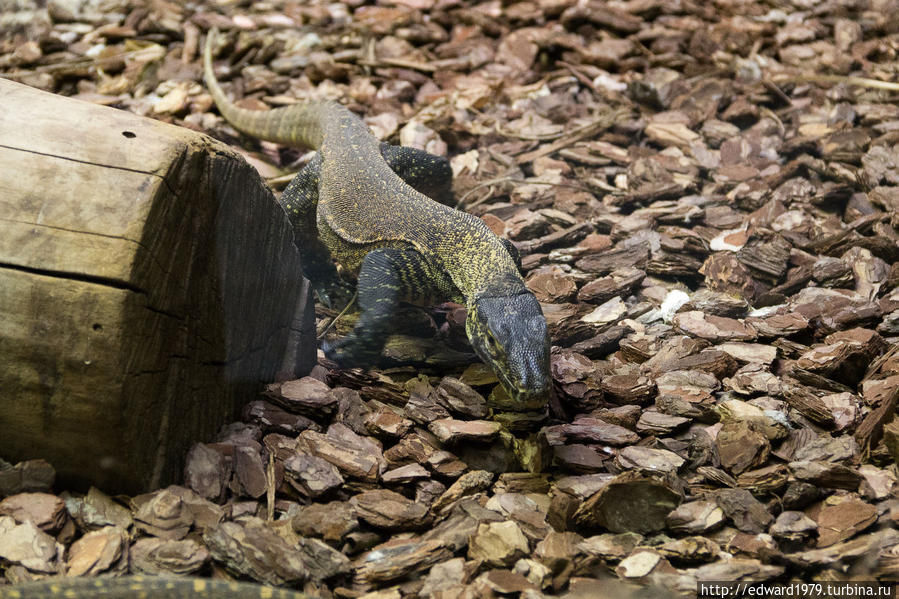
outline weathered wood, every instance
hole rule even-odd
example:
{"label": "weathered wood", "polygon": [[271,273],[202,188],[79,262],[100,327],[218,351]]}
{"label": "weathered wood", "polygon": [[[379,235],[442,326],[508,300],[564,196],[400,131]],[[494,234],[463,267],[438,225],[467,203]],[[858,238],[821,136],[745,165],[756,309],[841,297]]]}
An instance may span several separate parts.
{"label": "weathered wood", "polygon": [[223,145],[201,134],[123,112],[53,95],[0,79],[0,296],[0,457],[12,461],[43,456],[56,466],[62,478],[115,491],[137,491],[178,479],[180,463],[191,441],[206,440],[279,370],[307,372],[315,359],[314,325],[288,221],[254,169]]}

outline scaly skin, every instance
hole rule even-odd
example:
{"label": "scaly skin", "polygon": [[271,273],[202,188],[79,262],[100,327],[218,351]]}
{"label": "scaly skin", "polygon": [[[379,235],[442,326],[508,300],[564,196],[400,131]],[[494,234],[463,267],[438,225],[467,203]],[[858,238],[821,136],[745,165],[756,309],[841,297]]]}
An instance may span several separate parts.
{"label": "scaly skin", "polygon": [[195,578],[131,576],[119,578],[99,578],[61,577],[13,586],[0,586],[0,599],[47,599],[58,598],[81,599],[103,598],[128,599],[315,599],[307,594],[255,584]]}
{"label": "scaly skin", "polygon": [[449,190],[451,175],[447,160],[417,150],[381,145],[360,119],[338,103],[309,101],[267,111],[242,110],[226,98],[212,71],[211,48],[216,32],[208,36],[204,56],[205,81],[222,115],[238,130],[260,139],[313,148],[320,153],[285,190],[281,201],[293,224],[306,275],[320,289],[336,280],[331,257],[356,277],[362,315],[354,331],[325,353],[343,366],[368,365],[377,360],[390,327],[390,319],[400,301],[420,303],[437,300],[463,302],[468,310],[466,333],[477,355],[491,366],[519,410],[543,408],[549,392],[549,343],[545,319],[536,298],[527,290],[508,244],[493,234],[480,219],[432,200],[419,191],[426,187]]}

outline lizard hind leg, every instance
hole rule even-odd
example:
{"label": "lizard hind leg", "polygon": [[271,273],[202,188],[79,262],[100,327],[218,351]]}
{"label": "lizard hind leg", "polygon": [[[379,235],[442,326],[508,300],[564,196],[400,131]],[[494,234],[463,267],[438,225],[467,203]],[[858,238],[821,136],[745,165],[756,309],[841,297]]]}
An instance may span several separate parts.
{"label": "lizard hind leg", "polygon": [[379,248],[366,253],[359,271],[357,287],[358,299],[361,315],[352,332],[334,344],[328,343],[323,345],[326,357],[344,367],[371,366],[378,362],[380,355],[394,322],[394,317],[401,301],[420,295],[427,286],[429,280],[423,257],[413,249]]}
{"label": "lizard hind leg", "polygon": [[519,251],[512,241],[506,238],[501,238],[500,240],[505,248],[512,258],[518,270],[519,274],[524,275],[521,258],[520,252]]}
{"label": "lizard hind leg", "polygon": [[440,203],[455,208],[455,201],[452,188],[452,170],[449,162],[445,157],[432,154],[416,148],[401,146],[393,146],[386,143],[381,143],[381,153],[390,168],[409,185],[421,193]]}

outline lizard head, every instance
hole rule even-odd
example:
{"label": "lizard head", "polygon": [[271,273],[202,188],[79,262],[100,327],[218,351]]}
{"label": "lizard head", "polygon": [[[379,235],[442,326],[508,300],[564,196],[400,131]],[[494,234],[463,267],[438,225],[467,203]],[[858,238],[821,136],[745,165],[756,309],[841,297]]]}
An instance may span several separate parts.
{"label": "lizard head", "polygon": [[523,290],[512,295],[480,296],[469,303],[466,324],[466,332],[470,342],[477,355],[493,368],[503,388],[516,405],[523,410],[541,409],[548,399],[550,387],[549,350],[550,346],[546,322],[539,303],[532,293]]}

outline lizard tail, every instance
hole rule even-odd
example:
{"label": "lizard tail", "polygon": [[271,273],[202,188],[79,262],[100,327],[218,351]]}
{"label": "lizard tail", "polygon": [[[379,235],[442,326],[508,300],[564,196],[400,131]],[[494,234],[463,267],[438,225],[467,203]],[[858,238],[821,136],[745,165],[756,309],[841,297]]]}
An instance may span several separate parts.
{"label": "lizard tail", "polygon": [[212,59],[212,46],[218,34],[218,30],[214,28],[208,33],[204,50],[204,80],[222,116],[238,130],[254,137],[288,145],[309,147],[316,150],[320,148],[323,140],[322,121],[322,111],[328,109],[326,104],[305,102],[265,111],[249,110],[238,107],[226,97],[213,72]]}

